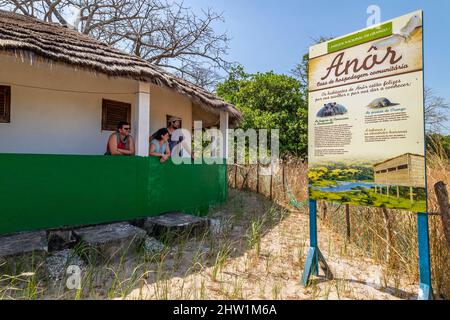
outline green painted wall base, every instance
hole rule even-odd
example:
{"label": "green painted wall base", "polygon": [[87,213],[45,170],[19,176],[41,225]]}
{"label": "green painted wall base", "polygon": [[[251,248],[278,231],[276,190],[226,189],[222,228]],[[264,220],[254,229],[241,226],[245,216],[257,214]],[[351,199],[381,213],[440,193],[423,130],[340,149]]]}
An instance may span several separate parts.
{"label": "green painted wall base", "polygon": [[26,154],[0,154],[0,167],[3,168],[0,177],[0,234],[56,228],[130,220],[148,216],[153,216],[172,211],[181,211],[189,214],[202,215],[206,214],[210,205],[225,201],[227,196],[226,164],[205,165],[174,164],[170,161],[160,165],[158,158],[103,156],[30,155]]}

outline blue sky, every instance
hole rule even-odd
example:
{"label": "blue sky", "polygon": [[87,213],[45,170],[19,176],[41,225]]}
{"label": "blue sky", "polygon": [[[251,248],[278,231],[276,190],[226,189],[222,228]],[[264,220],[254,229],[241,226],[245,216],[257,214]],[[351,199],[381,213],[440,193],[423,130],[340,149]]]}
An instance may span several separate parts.
{"label": "blue sky", "polygon": [[[324,0],[278,0],[185,0],[184,4],[196,9],[209,7],[224,14],[225,23],[216,25],[218,30],[227,31],[231,39],[228,59],[242,64],[248,72],[263,72],[272,70],[278,73],[289,73],[315,39],[321,36],[338,37],[366,27],[367,16],[366,11],[368,6],[374,4],[381,8],[381,20],[385,21],[420,9],[424,9],[425,47],[425,78],[426,86],[433,88],[436,94],[450,100],[450,0],[344,0],[340,1]],[[448,130],[450,134],[450,124],[448,124]]]}

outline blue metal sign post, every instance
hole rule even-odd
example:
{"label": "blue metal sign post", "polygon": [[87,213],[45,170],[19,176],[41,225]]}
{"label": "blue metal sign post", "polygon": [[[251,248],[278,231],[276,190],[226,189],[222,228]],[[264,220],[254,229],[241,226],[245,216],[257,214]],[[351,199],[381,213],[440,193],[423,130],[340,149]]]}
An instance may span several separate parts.
{"label": "blue metal sign post", "polygon": [[[429,225],[428,221],[429,213],[417,213],[418,229],[418,241],[419,263],[420,285],[418,297],[418,300],[433,300],[433,294],[431,280],[431,265],[430,261],[429,238]],[[427,148],[425,144],[424,155],[425,153],[425,186],[428,185],[427,162]],[[425,91],[423,91],[423,112],[425,115],[425,108],[426,102]],[[422,47],[422,57],[425,57],[425,44]],[[427,207],[428,212],[428,189],[425,188],[426,191]],[[426,133],[424,130],[424,139],[426,142]],[[426,126],[424,117],[424,119],[424,129]],[[423,15],[423,24],[425,23]],[[424,37],[423,41],[425,41]]]}
{"label": "blue metal sign post", "polygon": [[[421,300],[433,300],[433,294],[431,280],[431,269],[429,243],[429,232],[428,213],[417,213],[418,229],[418,241],[419,261],[420,285],[418,299]],[[321,266],[327,279],[331,280],[333,279],[333,275],[324,258],[319,248],[317,234],[317,201],[310,199],[309,202],[310,228],[310,246],[305,264],[301,282],[302,286],[306,287],[309,283],[311,275],[318,276],[319,272],[319,265]]]}
{"label": "blue metal sign post", "polygon": [[418,223],[418,241],[419,263],[420,281],[420,285],[418,299],[421,300],[433,300],[433,295],[431,281],[430,253],[429,248],[429,234],[428,213],[418,213],[417,217]]}
{"label": "blue metal sign post", "polygon": [[304,287],[308,286],[311,275],[317,276],[319,273],[319,263],[325,273],[326,278],[332,281],[333,276],[320,250],[318,245],[317,234],[317,201],[309,199],[309,203],[310,225],[310,246],[307,257],[301,281],[301,283]]}

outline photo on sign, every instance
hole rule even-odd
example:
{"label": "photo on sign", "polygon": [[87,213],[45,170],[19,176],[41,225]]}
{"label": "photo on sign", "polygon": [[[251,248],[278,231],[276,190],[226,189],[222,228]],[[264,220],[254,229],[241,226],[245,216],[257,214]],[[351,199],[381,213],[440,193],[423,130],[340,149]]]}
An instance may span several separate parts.
{"label": "photo on sign", "polygon": [[344,115],[348,112],[346,108],[344,106],[340,105],[335,102],[331,103],[329,103],[325,104],[323,108],[321,108],[317,114],[317,117],[325,118],[326,117],[331,117],[340,115]]}
{"label": "photo on sign", "polygon": [[423,39],[422,12],[416,12],[383,24],[378,28],[366,29],[354,34],[322,43],[310,48],[309,101],[309,190],[311,199],[418,212],[427,212],[426,194],[423,83]]}

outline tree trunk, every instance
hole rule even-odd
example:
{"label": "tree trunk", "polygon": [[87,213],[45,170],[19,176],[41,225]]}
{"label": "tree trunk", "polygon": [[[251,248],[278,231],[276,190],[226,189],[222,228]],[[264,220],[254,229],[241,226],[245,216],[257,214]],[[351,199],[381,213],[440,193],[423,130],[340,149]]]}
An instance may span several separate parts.
{"label": "tree trunk", "polygon": [[447,244],[448,249],[450,253],[450,208],[448,191],[444,182],[439,182],[435,184],[435,190],[438,202],[440,209],[441,217]]}

